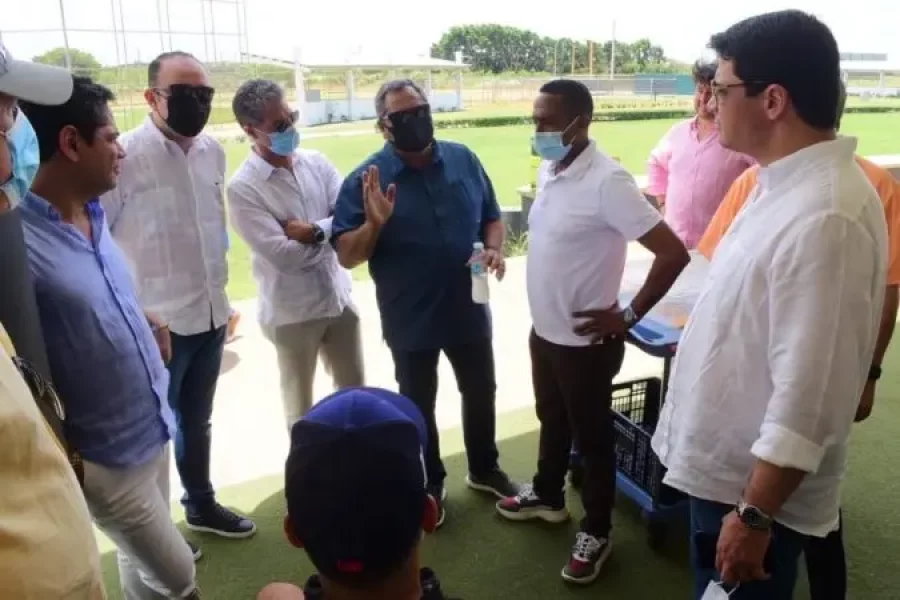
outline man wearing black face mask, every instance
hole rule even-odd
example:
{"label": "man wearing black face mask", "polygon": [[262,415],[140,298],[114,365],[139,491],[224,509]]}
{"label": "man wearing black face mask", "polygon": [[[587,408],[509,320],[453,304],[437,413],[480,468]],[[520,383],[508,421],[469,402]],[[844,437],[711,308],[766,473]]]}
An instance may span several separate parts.
{"label": "man wearing black face mask", "polygon": [[188,527],[234,539],[254,535],[255,524],[218,504],[210,479],[210,435],[212,408],[225,340],[229,310],[225,289],[227,278],[226,250],[227,242],[223,191],[226,163],[224,149],[214,138],[202,133],[210,114],[214,92],[205,69],[195,57],[183,52],[168,52],[150,62],[145,97],[151,112],[143,125],[120,138],[128,157],[122,161],[118,187],[101,198],[112,234],[133,265],[138,295],[144,309],[160,317],[152,326],[161,346],[168,349],[169,401],[176,417],[175,458],[185,495],[183,499]]}
{"label": "man wearing black face mask", "polygon": [[435,140],[430,108],[422,90],[411,80],[398,80],[385,83],[376,95],[376,109],[386,144],[345,179],[335,207],[331,239],[342,265],[349,269],[367,261],[375,286],[385,340],[392,353],[400,393],[413,400],[424,414],[429,431],[425,457],[430,495],[439,502],[438,526],[443,522],[444,479],[446,474],[440,456],[435,412],[438,358],[443,351],[453,368],[462,397],[464,434],[468,458],[468,486],[502,498],[517,494],[517,488],[499,467],[495,436],[495,378],[490,313],[486,305],[473,302],[472,279],[467,265],[476,242],[485,245],[485,265],[501,279],[505,269],[502,251],[505,230],[491,182],[476,156],[461,144]]}

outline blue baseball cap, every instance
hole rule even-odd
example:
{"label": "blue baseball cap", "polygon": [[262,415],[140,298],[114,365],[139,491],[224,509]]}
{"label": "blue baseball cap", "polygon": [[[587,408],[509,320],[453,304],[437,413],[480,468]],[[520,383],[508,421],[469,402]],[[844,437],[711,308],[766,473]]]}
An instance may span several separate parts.
{"label": "blue baseball cap", "polygon": [[296,536],[302,543],[314,565],[324,577],[349,584],[380,580],[402,565],[420,539],[427,500],[426,477],[423,455],[427,440],[427,429],[422,415],[413,402],[401,395],[379,388],[362,387],[341,390],[323,399],[291,428],[291,450],[286,463],[285,490],[288,511]]}

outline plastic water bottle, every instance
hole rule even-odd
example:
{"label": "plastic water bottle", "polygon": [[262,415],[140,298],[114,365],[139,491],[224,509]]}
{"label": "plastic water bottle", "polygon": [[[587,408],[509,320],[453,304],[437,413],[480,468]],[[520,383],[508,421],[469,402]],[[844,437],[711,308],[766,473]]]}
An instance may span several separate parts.
{"label": "plastic water bottle", "polygon": [[474,303],[481,304],[487,304],[489,301],[489,290],[488,275],[485,262],[485,253],[484,244],[480,242],[473,243],[473,251],[470,263],[471,276],[472,280],[472,299]]}

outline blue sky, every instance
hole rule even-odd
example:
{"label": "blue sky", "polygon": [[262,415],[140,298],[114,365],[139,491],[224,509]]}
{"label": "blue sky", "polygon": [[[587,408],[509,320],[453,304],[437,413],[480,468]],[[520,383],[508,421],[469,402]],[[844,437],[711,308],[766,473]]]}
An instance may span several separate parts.
{"label": "blue sky", "polygon": [[[401,9],[399,4],[383,4],[360,0],[325,1],[271,0],[247,0],[248,40],[251,52],[290,59],[298,46],[307,60],[335,60],[353,52],[399,56],[423,53],[450,25],[493,22],[531,29],[543,35],[608,40],[615,19],[617,39],[630,40],[645,36],[662,45],[669,56],[691,61],[701,55],[710,34],[755,13],[788,8],[811,10],[832,27],[843,52],[887,52],[894,63],[900,64],[900,3],[895,0],[798,0],[790,4],[780,0],[757,0],[742,7],[728,2],[679,3],[668,0],[619,1],[612,10],[602,0],[572,0],[562,3],[502,0],[453,0],[444,11],[431,4],[410,4],[410,9]],[[70,46],[88,50],[108,65],[120,60],[148,60],[169,44],[169,37],[153,33],[129,33],[125,44],[112,35],[113,13],[119,20],[118,7],[121,1],[125,29],[136,31],[158,29],[156,4],[165,5],[166,0],[63,0],[68,26],[73,29],[94,29],[100,32],[69,33]],[[59,0],[8,0],[3,5],[15,4],[17,9],[8,14],[0,7],[0,36],[14,55],[27,58],[62,43],[61,33],[15,33],[23,29],[60,29]],[[192,52],[205,59],[236,60],[239,47],[235,36],[219,35],[214,45],[199,34],[202,30],[201,0],[169,0],[172,46]],[[230,33],[237,32],[237,10],[225,4],[215,2],[212,16],[207,8],[207,27]]]}

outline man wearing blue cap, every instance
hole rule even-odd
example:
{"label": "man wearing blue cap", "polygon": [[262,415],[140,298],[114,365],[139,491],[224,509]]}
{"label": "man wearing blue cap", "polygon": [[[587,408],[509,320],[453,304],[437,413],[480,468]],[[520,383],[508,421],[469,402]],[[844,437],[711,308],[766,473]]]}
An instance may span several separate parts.
{"label": "man wearing blue cap", "polygon": [[427,493],[423,453],[427,443],[427,429],[422,415],[412,401],[391,391],[375,388],[349,388],[325,398],[291,428],[291,447],[285,470],[285,490],[288,512],[284,527],[291,544],[305,549],[318,574],[310,577],[302,593],[298,588],[285,584],[271,584],[260,593],[259,600],[275,600],[305,597],[309,600],[347,599],[446,600],[434,572],[419,565],[419,545],[423,532],[435,531],[438,515],[436,500]]}

